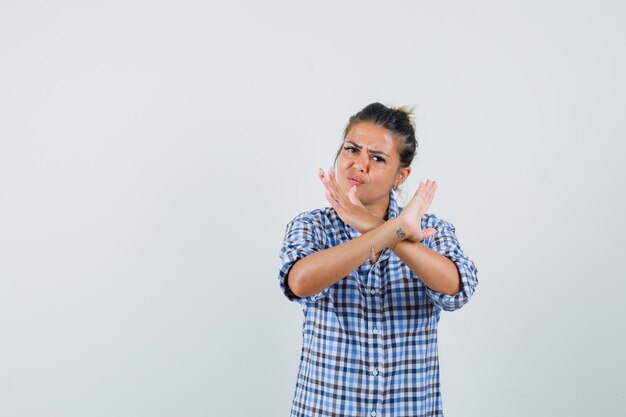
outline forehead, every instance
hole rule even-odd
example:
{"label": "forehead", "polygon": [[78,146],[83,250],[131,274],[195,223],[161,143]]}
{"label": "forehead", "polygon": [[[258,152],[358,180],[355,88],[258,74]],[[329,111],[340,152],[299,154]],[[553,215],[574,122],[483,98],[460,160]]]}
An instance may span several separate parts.
{"label": "forehead", "polygon": [[390,155],[394,155],[397,153],[396,146],[397,148],[396,141],[390,131],[385,128],[369,122],[361,122],[352,126],[352,127],[346,136],[345,141],[350,141],[362,146],[378,151],[382,151]]}

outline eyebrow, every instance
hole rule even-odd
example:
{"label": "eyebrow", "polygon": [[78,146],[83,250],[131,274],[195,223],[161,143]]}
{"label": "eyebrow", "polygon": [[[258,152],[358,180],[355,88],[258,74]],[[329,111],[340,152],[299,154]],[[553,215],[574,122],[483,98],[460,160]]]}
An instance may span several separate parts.
{"label": "eyebrow", "polygon": [[[389,155],[382,151],[373,150],[369,150],[369,153],[375,155],[383,155],[389,157]],[[350,143],[353,146],[359,150],[363,149],[362,148],[362,146],[357,144],[357,143],[350,141],[346,141],[346,143]]]}

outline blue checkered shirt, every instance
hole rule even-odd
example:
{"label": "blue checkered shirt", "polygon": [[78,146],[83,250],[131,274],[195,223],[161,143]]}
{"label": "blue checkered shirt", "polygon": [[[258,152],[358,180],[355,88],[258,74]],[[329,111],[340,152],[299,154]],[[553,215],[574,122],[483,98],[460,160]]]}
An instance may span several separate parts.
{"label": "blue checkered shirt", "polygon": [[[422,220],[422,228],[435,227],[438,233],[422,243],[452,260],[459,270],[463,289],[451,296],[429,289],[393,252],[385,249],[373,267],[368,260],[343,279],[320,292],[304,299],[296,297],[285,283],[290,269],[296,261],[315,252],[342,244],[358,236],[358,232],[343,222],[331,207],[302,213],[288,224],[283,245],[280,251],[281,265],[279,275],[280,288],[288,298],[301,304],[304,314],[302,348],[291,417],[316,416],[402,417],[442,416],[437,343],[437,327],[441,310],[454,311],[467,303],[477,286],[477,270],[473,262],[464,255],[457,241],[453,225],[428,213]],[[401,210],[391,194],[387,218],[395,218]]]}

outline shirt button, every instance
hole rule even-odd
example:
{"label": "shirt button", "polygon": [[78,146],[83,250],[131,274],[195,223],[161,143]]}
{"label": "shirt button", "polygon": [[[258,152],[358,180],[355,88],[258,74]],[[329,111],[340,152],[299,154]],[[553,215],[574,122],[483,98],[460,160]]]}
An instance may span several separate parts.
{"label": "shirt button", "polygon": [[376,417],[377,415],[377,414],[376,410],[372,410],[370,414],[372,417]]}
{"label": "shirt button", "polygon": [[379,332],[378,328],[374,327],[372,331],[373,333],[373,334],[377,335]]}
{"label": "shirt button", "polygon": [[370,291],[371,296],[372,295],[376,294],[376,291],[373,287]]}
{"label": "shirt button", "polygon": [[378,370],[375,370],[371,373],[375,376],[377,376],[379,374]]}

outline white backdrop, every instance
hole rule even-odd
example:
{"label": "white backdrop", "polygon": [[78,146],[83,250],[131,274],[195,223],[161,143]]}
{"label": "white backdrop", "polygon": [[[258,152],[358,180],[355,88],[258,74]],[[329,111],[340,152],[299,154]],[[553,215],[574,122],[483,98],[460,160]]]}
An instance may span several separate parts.
{"label": "white backdrop", "polygon": [[406,202],[420,179],[435,178],[440,185],[431,211],[455,224],[462,247],[478,266],[480,283],[473,299],[461,311],[443,314],[439,332],[443,399],[446,416],[622,416],[626,414],[624,292],[625,175],[626,103],[626,7],[624,1],[266,1],[262,2],[152,1],[0,1],[0,415],[14,417],[288,416],[300,352],[302,315],[298,304],[288,302],[277,287],[278,253],[286,224],[300,212],[326,205],[316,169],[330,167],[348,117],[370,102],[416,105],[419,150],[405,194]]}

